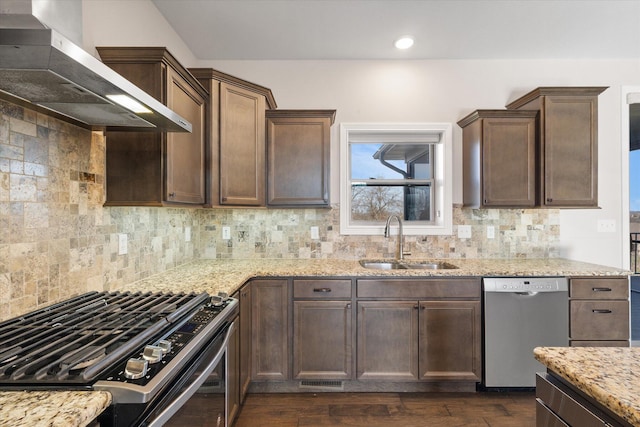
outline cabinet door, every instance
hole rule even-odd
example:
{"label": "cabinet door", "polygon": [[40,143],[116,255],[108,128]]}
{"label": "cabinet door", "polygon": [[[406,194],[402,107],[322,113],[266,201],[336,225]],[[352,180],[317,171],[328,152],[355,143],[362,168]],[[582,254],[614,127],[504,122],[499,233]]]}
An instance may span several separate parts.
{"label": "cabinet door", "polygon": [[418,380],[418,303],[407,301],[364,301],[357,303],[357,378],[361,380],[373,379],[396,380]]}
{"label": "cabinet door", "polygon": [[253,280],[251,284],[251,302],[252,310],[251,314],[252,336],[252,361],[251,376],[252,380],[289,380],[288,335],[288,280]]}
{"label": "cabinet door", "polygon": [[482,139],[482,204],[487,207],[509,206],[514,207],[533,207],[536,201],[535,142],[535,133],[536,125],[535,118],[516,119],[512,118],[487,118],[483,120]]}
{"label": "cabinet door", "polygon": [[352,358],[351,303],[347,301],[295,301],[293,319],[293,379],[338,380],[352,378]]}
{"label": "cabinet door", "polygon": [[165,200],[172,202],[204,204],[205,142],[205,100],[196,92],[172,69],[168,67],[167,78],[167,106],[185,119],[192,123],[193,128],[192,133],[180,132],[167,132],[166,176]]}
{"label": "cabinet door", "polygon": [[430,301],[420,303],[419,336],[419,359],[420,379],[433,380],[462,380],[481,381],[481,310],[479,301]]}
{"label": "cabinet door", "polygon": [[247,283],[239,292],[239,302],[240,306],[239,323],[239,342],[240,360],[239,365],[240,399],[240,403],[243,403],[246,394],[248,390],[251,378],[251,289],[251,285]]}
{"label": "cabinet door", "polygon": [[[267,169],[268,173],[267,186],[267,204],[278,206],[327,206],[329,202],[329,177],[330,117],[289,117],[281,115],[274,117],[267,115]],[[273,114],[281,112],[277,110]]]}
{"label": "cabinet door", "polygon": [[597,98],[588,96],[547,96],[544,101],[542,149],[544,161],[543,204],[547,206],[597,206]]}
{"label": "cabinet door", "polygon": [[221,82],[220,90],[220,203],[226,205],[245,205],[256,206],[265,205],[265,97],[247,90]]}

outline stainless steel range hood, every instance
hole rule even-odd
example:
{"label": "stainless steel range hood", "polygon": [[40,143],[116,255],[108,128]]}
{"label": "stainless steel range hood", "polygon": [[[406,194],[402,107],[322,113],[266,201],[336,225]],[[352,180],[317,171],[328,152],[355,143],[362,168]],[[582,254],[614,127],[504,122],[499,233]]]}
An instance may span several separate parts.
{"label": "stainless steel range hood", "polygon": [[[15,98],[49,110],[92,128],[107,128],[148,131],[192,132],[192,127],[190,123],[85,51],[60,32],[53,28],[55,21],[64,22],[61,26],[68,26],[71,21],[81,29],[81,0],[0,0],[0,90]],[[135,100],[139,107],[125,107],[119,104],[123,98],[128,101]],[[135,113],[131,108],[145,111]],[[75,33],[66,29],[66,34]],[[71,8],[71,12],[60,8]],[[81,34],[81,30],[73,35]]]}

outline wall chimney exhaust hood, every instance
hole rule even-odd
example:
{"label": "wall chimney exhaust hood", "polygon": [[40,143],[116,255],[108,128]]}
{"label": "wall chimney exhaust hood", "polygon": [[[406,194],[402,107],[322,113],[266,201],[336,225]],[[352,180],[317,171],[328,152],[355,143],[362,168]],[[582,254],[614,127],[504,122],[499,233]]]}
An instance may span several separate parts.
{"label": "wall chimney exhaust hood", "polygon": [[51,21],[74,22],[82,28],[81,0],[0,0],[0,91],[11,96],[5,98],[27,102],[70,118],[90,128],[147,131],[192,132],[192,126],[189,122],[114,71],[52,27]]}

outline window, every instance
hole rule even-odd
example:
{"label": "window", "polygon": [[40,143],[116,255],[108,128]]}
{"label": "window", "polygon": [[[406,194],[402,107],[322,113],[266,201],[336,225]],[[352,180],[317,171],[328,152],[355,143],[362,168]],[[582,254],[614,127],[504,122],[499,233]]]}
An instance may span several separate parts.
{"label": "window", "polygon": [[397,215],[404,220],[404,234],[451,234],[452,214],[452,179],[451,162],[452,126],[448,123],[387,124],[370,123],[358,124],[342,123],[340,129],[341,160],[340,197],[340,234],[374,235],[382,233],[388,215]]}

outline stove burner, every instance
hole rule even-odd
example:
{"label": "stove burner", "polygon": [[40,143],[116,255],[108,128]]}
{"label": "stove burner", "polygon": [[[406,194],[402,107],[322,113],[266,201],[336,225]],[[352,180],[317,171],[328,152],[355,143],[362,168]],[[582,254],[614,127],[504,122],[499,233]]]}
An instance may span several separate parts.
{"label": "stove burner", "polygon": [[95,292],[85,294],[23,316],[0,323],[0,387],[63,385],[88,386],[96,380],[100,374],[128,356],[133,351],[165,330],[173,323],[184,318],[208,300],[208,294],[185,294]]}

